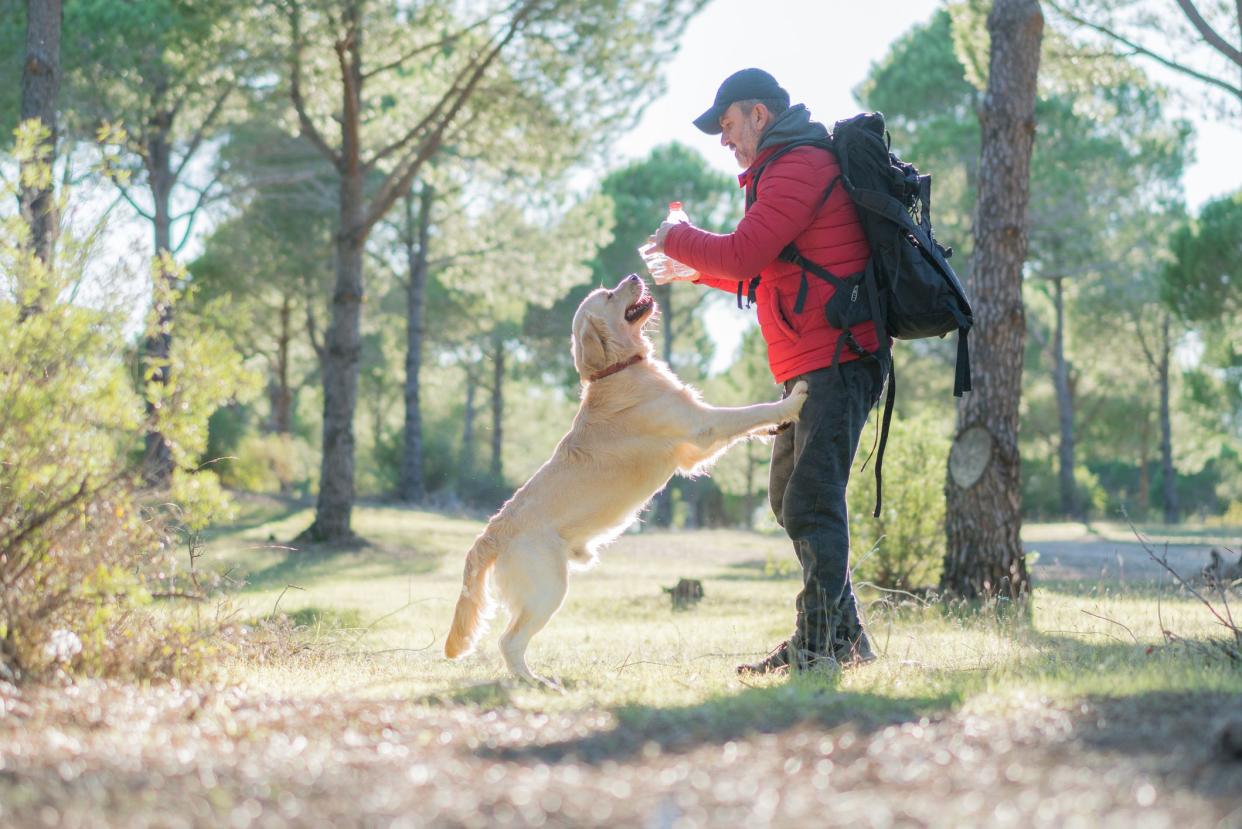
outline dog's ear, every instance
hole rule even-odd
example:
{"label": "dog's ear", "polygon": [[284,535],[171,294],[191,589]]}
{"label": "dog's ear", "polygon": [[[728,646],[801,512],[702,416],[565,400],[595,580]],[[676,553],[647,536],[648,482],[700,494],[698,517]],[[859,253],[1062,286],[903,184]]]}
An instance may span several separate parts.
{"label": "dog's ear", "polygon": [[576,369],[582,376],[605,367],[606,362],[606,351],[604,334],[601,323],[592,314],[584,314],[573,333],[572,344],[572,352]]}

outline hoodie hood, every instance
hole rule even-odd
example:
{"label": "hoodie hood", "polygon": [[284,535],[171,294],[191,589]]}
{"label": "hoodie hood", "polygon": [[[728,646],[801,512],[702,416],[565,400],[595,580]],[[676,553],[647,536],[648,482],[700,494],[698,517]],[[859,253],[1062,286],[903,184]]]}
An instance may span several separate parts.
{"label": "hoodie hood", "polygon": [[829,132],[823,124],[812,120],[809,110],[801,103],[784,110],[765,131],[761,137],[757,150],[761,152],[766,149],[784,145],[798,141],[825,140],[829,139]]}

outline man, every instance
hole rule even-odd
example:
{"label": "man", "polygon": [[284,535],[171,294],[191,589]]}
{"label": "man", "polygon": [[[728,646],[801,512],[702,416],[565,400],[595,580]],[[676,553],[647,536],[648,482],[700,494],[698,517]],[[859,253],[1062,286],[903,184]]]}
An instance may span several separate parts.
{"label": "man", "polygon": [[779,434],[773,447],[769,494],[773,511],[792,541],[803,570],[803,586],[797,598],[795,633],[760,661],[738,667],[739,673],[761,673],[854,665],[875,659],[863,627],[850,581],[846,485],[859,438],[869,412],[879,398],[891,357],[888,338],[878,339],[872,321],[842,331],[829,326],[824,312],[834,286],[777,257],[792,243],[803,257],[842,277],[862,272],[871,253],[853,205],[843,186],[832,186],[840,171],[834,154],[822,146],[798,146],[779,153],[791,144],[828,138],[827,130],[801,105],[789,107],[790,97],[769,73],[750,67],[728,77],[719,88],[712,106],[693,122],[704,134],[717,135],[744,170],[738,180],[747,193],[747,211],[732,234],[713,234],[686,223],[661,225],[654,240],[664,253],[698,271],[691,281],[742,295],[747,294],[756,307],[774,378],[788,391],[799,378],[808,381],[810,393],[797,424]]}

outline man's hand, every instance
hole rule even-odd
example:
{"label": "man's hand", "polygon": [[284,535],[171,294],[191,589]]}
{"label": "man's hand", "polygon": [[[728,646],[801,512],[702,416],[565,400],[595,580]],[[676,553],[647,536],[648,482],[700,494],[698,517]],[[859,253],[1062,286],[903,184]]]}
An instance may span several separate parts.
{"label": "man's hand", "polygon": [[667,222],[663,222],[658,229],[652,238],[656,251],[663,252],[665,239],[672,228],[681,223]]}

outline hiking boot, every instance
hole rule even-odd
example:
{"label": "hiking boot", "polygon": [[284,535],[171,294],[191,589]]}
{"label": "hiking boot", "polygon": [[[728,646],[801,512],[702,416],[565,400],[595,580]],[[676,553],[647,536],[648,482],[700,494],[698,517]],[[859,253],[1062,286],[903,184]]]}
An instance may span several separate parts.
{"label": "hiking boot", "polygon": [[737,666],[738,675],[784,673],[792,669],[799,672],[838,670],[840,666],[836,657],[832,655],[795,646],[787,640],[779,645],[763,659],[756,662]]}
{"label": "hiking boot", "polygon": [[833,655],[842,668],[849,668],[856,667],[874,662],[877,658],[864,631],[859,631],[857,638],[850,642],[835,644],[833,650]]}
{"label": "hiking boot", "polygon": [[764,658],[752,663],[745,663],[737,666],[736,670],[739,675],[756,674],[764,674],[784,672],[790,667],[790,648],[788,639],[778,645]]}

